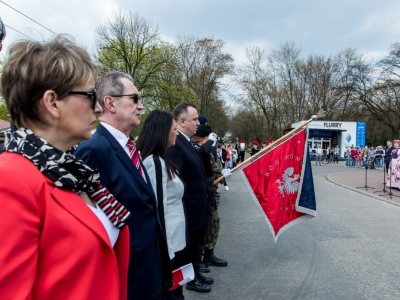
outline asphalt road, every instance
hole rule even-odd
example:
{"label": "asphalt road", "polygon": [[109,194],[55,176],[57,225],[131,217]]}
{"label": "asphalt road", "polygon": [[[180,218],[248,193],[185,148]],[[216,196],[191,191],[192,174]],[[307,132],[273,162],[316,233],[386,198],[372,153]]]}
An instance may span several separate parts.
{"label": "asphalt road", "polygon": [[400,299],[400,207],[392,205],[341,187],[326,180],[327,174],[350,171],[342,164],[338,166],[326,166],[318,167],[312,166],[317,200],[317,217],[302,222],[286,230],[275,243],[263,218],[250,196],[238,171],[228,181],[230,190],[226,191],[220,185],[221,200],[219,208],[221,223],[220,236],[215,252],[217,256],[228,260],[229,264],[224,268],[211,267],[212,271],[208,274],[216,280],[210,293],[204,294],[183,290],[187,300],[210,299],[387,299]]}

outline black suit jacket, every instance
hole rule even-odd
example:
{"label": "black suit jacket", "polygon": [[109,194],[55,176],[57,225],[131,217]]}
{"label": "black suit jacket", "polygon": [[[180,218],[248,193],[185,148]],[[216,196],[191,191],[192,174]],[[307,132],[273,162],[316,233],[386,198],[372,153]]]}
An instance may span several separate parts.
{"label": "black suit jacket", "polygon": [[183,200],[187,214],[188,226],[189,231],[197,230],[203,227],[206,221],[208,200],[207,199],[206,175],[202,160],[197,152],[190,142],[180,133],[178,134],[175,145],[169,148],[167,154],[171,160],[178,168],[178,170],[185,184],[185,192],[182,200]]}
{"label": "black suit jacket", "polygon": [[164,280],[169,279],[171,275],[170,261],[167,248],[165,236],[156,207],[156,200],[150,180],[143,165],[142,166],[146,179],[145,181],[130,159],[128,155],[117,141],[104,126],[100,125],[90,140],[81,142],[74,155],[84,160],[91,167],[99,171],[101,183],[133,214],[128,221],[130,233],[130,258],[128,280],[128,299],[155,299],[161,291]]}
{"label": "black suit jacket", "polygon": [[394,150],[394,146],[393,145],[389,147],[388,147],[385,152],[385,158],[384,156],[385,162],[386,163],[390,163],[391,157],[392,159],[392,154],[390,153]]}

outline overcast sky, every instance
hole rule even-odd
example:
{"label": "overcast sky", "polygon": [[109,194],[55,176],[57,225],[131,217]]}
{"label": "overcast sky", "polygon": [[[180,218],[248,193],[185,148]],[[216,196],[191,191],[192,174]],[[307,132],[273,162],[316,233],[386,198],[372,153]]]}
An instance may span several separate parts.
{"label": "overcast sky", "polygon": [[[118,8],[140,14],[158,27],[165,40],[173,41],[177,35],[200,37],[213,36],[226,42],[225,51],[232,54],[238,64],[245,62],[245,48],[256,44],[264,48],[269,52],[285,42],[295,42],[302,50],[301,55],[305,57],[310,54],[333,55],[347,48],[354,48],[367,57],[377,60],[386,55],[391,44],[400,41],[400,1],[396,0],[377,1],[367,0],[249,0],[244,1],[234,0],[99,0],[4,0],[0,0],[0,16],[5,24],[33,38],[43,40],[51,37],[52,33],[10,8],[5,3],[57,33],[69,33],[75,38],[76,42],[91,51],[94,45],[95,27],[113,17]],[[4,53],[10,43],[24,36],[7,27],[7,36],[3,44]]]}

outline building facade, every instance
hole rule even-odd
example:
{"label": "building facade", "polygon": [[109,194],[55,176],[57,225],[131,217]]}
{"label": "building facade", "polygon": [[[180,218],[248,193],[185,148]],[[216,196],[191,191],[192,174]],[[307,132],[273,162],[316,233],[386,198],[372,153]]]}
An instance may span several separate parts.
{"label": "building facade", "polygon": [[[316,149],[319,143],[323,149],[332,148],[339,146],[340,150],[340,157],[344,157],[344,152],[347,147],[357,146],[355,147],[365,146],[366,142],[366,122],[331,121],[313,121],[308,124],[309,131],[308,144],[311,149]],[[291,125],[292,128],[295,128],[307,121],[299,121]]]}

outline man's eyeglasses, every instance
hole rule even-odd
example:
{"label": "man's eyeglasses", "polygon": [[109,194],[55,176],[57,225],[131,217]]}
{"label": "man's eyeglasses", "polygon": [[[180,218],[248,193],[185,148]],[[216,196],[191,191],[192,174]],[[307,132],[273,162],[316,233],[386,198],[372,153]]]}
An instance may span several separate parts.
{"label": "man's eyeglasses", "polygon": [[109,95],[112,97],[126,97],[124,96],[132,98],[134,103],[136,104],[140,101],[139,100],[143,103],[142,99],[141,99],[139,94],[137,93],[133,93],[131,94],[114,95]]}
{"label": "man's eyeglasses", "polygon": [[97,91],[95,87],[93,90],[94,91],[89,92],[79,91],[70,91],[69,94],[76,95],[82,95],[86,96],[89,100],[92,106],[92,109],[95,110],[95,108],[97,101],[96,93]]}

